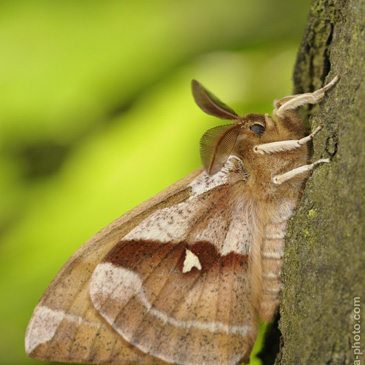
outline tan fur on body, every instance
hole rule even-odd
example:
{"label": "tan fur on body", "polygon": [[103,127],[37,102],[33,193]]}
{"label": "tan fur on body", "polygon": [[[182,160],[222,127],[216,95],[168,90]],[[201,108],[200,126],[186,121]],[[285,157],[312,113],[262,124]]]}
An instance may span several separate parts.
{"label": "tan fur on body", "polygon": [[[282,199],[291,202],[294,207],[298,204],[305,181],[310,174],[303,174],[291,180],[286,184],[275,186],[272,181],[273,176],[280,174],[306,164],[309,160],[308,147],[304,145],[298,149],[275,154],[266,155],[262,156],[254,152],[253,147],[259,143],[263,144],[275,141],[281,141],[291,139],[300,139],[305,136],[306,132],[300,119],[294,111],[290,111],[290,118],[279,119],[275,125],[270,119],[270,124],[266,123],[266,130],[261,138],[252,134],[249,127],[254,124],[257,118],[248,115],[243,118],[248,128],[243,131],[245,138],[239,139],[236,148],[237,156],[242,158],[243,165],[249,176],[246,187],[246,193],[259,202],[259,208],[257,212],[257,236],[253,244],[254,249],[252,253],[252,280],[256,281],[253,286],[257,292],[259,312],[264,321],[270,321],[275,314],[280,301],[279,297],[281,285],[280,275],[282,266],[282,259],[270,258],[264,258],[263,254],[267,248],[269,241],[265,239],[265,227],[270,224],[277,213]],[[276,250],[283,255],[283,239],[271,242],[272,250]],[[276,279],[268,278],[268,274],[278,275]]]}
{"label": "tan fur on body", "polygon": [[[310,171],[294,174],[284,183],[277,183],[275,178],[308,164],[310,160],[309,151],[307,144],[303,144],[298,147],[293,147],[291,141],[300,141],[308,134],[298,114],[294,109],[306,103],[316,103],[322,99],[326,91],[336,84],[339,77],[335,77],[330,83],[323,88],[312,93],[288,96],[274,102],[274,113],[275,123],[268,115],[250,114],[240,117],[229,108],[225,112],[225,119],[237,120],[236,124],[239,130],[234,146],[229,153],[236,156],[241,160],[244,169],[249,177],[245,184],[244,193],[256,202],[255,220],[256,224],[250,257],[250,268],[253,292],[256,299],[253,304],[258,306],[260,316],[266,321],[270,321],[276,313],[280,301],[279,297],[281,286],[280,276],[282,265],[284,235],[286,231],[286,222],[291,215],[282,217],[283,206],[292,206],[292,212],[299,202],[305,182],[310,175]],[[196,89],[194,96],[199,106],[208,114],[222,117],[222,110],[225,106],[222,102],[217,113],[215,100],[210,100],[211,94],[205,92],[201,85],[195,83]],[[283,150],[273,148],[271,152],[259,154],[257,147],[281,141],[289,141]],[[268,237],[272,231],[280,228],[282,237],[275,239]],[[224,143],[224,139],[220,137],[216,140],[217,144],[213,151],[216,155],[220,154],[219,145]],[[250,130],[255,125],[260,125],[264,131],[261,135]],[[232,126],[229,131],[231,134]]]}

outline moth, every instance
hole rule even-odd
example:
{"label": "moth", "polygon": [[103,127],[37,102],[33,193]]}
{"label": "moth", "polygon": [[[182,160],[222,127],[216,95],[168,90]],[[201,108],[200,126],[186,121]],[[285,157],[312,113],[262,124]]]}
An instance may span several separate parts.
{"label": "moth", "polygon": [[206,131],[201,140],[201,155],[203,167],[127,213],[96,234],[79,249],[62,268],[42,297],[34,312],[27,329],[25,343],[27,354],[35,359],[70,362],[113,364],[142,364],[159,363],[194,364],[237,364],[248,361],[257,333],[259,315],[266,321],[271,320],[277,311],[282,284],[280,278],[283,256],[283,244],[288,220],[292,215],[299,201],[305,182],[314,166],[330,161],[323,159],[310,164],[307,143],[319,132],[320,127],[308,135],[296,111],[300,105],[318,103],[338,80],[336,76],[330,83],[315,92],[288,96],[274,102],[273,120],[269,115],[251,114],[240,116],[196,81],[192,82],[193,95],[198,106],[209,115],[233,122]]}

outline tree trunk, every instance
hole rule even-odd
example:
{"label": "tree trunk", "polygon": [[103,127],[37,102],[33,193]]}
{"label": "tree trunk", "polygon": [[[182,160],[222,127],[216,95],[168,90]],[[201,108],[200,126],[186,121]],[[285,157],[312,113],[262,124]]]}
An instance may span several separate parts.
{"label": "tree trunk", "polygon": [[333,162],[318,167],[308,181],[300,207],[290,223],[286,241],[284,268],[284,287],[282,296],[280,328],[282,334],[279,354],[276,359],[276,364],[361,364],[365,362],[365,342],[364,326],[365,320],[365,123],[365,86],[364,82],[365,44],[365,0],[313,0],[305,34],[299,51],[294,73],[295,93],[317,90],[336,75],[340,75],[340,81],[327,95],[320,105],[305,111],[307,115],[315,115],[311,123],[314,127],[320,125],[325,127],[315,139],[313,160],[330,157]]}

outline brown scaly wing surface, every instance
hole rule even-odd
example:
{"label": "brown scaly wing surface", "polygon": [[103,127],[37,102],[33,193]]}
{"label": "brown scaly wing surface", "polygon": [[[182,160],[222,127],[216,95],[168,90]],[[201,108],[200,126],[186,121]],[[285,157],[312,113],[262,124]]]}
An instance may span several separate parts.
{"label": "brown scaly wing surface", "polygon": [[257,331],[257,306],[251,286],[250,255],[255,249],[253,227],[257,226],[254,203],[247,198],[245,192],[245,174],[236,158],[231,157],[221,171],[213,176],[208,176],[205,172],[190,183],[192,193],[187,200],[155,211],[131,231],[113,248],[96,268],[91,280],[90,295],[94,306],[110,325],[128,342],[141,351],[169,363],[188,364],[236,364],[243,360],[248,361]]}
{"label": "brown scaly wing surface", "polygon": [[25,344],[27,354],[32,357],[41,360],[61,361],[70,362],[123,364],[156,362],[142,356],[128,345],[121,337],[98,313],[93,306],[89,294],[90,277],[95,268],[107,253],[132,229],[155,210],[162,207],[172,205],[187,199],[191,190],[187,185],[201,173],[201,168],[154,197],[148,200],[116,220],[91,238],[74,254],[62,268],[45,292],[35,310],[27,329]]}
{"label": "brown scaly wing surface", "polygon": [[232,156],[220,172],[212,177],[199,170],[115,221],[87,242],[66,264],[51,284],[35,310],[26,334],[26,350],[29,355],[38,359],[75,362],[121,364],[161,362],[175,362],[183,364],[237,364],[241,359],[248,360],[256,335],[257,327],[257,304],[251,286],[250,258],[255,247],[255,237],[251,227],[257,225],[254,204],[245,198],[245,174],[238,160]]}

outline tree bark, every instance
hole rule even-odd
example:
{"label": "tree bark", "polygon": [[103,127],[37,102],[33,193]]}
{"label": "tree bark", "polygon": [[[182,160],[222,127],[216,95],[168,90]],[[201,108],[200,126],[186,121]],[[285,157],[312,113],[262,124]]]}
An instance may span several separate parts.
{"label": "tree bark", "polygon": [[[325,127],[315,139],[313,160],[330,157],[332,161],[317,168],[307,183],[301,204],[295,216],[290,222],[286,240],[283,278],[284,282],[279,327],[282,334],[279,354],[276,359],[276,364],[355,364],[365,363],[365,355],[360,356],[359,352],[365,353],[365,309],[365,120],[365,87],[364,83],[365,43],[365,2],[361,0],[313,0],[305,34],[299,51],[294,73],[295,93],[317,90],[336,75],[340,75],[340,81],[327,95],[319,106],[305,110],[304,114],[312,115],[312,127],[320,125]],[[359,320],[358,312],[363,318]]]}

